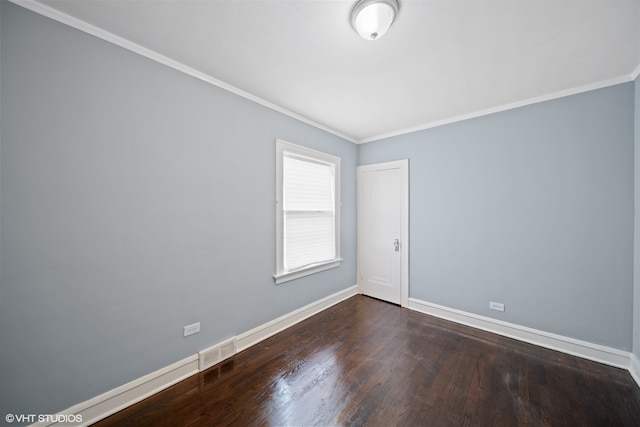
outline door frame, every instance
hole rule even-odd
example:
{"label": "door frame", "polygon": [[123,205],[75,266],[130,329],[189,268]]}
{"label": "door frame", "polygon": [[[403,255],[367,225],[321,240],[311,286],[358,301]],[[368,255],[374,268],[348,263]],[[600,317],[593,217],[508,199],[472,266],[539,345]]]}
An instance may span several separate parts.
{"label": "door frame", "polygon": [[[357,191],[360,192],[360,171],[367,172],[379,170],[399,169],[401,173],[401,234],[400,238],[401,258],[401,281],[400,285],[401,291],[401,307],[408,308],[409,288],[409,251],[410,247],[409,242],[409,160],[405,159],[373,164],[361,165],[357,167]],[[364,213],[358,196],[357,207],[358,224],[357,243],[357,283],[360,288],[360,280],[361,262],[360,255],[362,252],[360,248],[361,243],[360,234],[360,216]]]}

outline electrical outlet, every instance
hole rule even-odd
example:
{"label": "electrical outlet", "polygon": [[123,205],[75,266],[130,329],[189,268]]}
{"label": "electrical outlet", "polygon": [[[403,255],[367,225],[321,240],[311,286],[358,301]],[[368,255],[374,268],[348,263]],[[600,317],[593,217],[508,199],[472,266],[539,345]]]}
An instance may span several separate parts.
{"label": "electrical outlet", "polygon": [[185,326],[184,327],[184,337],[200,332],[200,322],[189,325]]}
{"label": "electrical outlet", "polygon": [[490,309],[493,310],[504,312],[505,310],[505,306],[503,303],[491,302],[490,303]]}

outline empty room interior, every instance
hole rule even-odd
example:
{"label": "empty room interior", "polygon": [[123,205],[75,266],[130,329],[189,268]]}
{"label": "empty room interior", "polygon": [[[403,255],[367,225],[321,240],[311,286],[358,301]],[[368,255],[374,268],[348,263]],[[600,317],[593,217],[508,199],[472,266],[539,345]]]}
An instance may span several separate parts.
{"label": "empty room interior", "polygon": [[0,425],[36,425],[178,425],[638,425],[640,421],[640,235],[637,208],[640,197],[640,0],[362,0],[358,1],[0,0]]}

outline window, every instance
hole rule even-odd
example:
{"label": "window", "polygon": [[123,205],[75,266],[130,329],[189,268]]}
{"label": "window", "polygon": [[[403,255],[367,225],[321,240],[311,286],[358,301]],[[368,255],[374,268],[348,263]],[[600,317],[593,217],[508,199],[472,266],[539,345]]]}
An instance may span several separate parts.
{"label": "window", "polygon": [[340,169],[340,158],[276,139],[276,177],[277,263],[275,279],[278,284],[340,265],[340,211],[339,207]]}

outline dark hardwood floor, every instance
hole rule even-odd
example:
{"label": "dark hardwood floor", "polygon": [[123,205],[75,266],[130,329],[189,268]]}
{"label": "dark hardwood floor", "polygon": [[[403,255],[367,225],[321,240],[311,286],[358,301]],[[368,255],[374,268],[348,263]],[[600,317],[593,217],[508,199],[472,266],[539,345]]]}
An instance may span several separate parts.
{"label": "dark hardwood floor", "polygon": [[640,391],[628,372],[452,323],[363,296],[356,296],[286,330],[216,366],[97,423],[97,427],[120,426],[334,426],[640,426]]}

